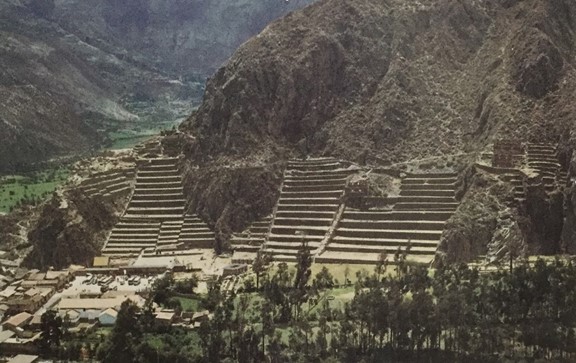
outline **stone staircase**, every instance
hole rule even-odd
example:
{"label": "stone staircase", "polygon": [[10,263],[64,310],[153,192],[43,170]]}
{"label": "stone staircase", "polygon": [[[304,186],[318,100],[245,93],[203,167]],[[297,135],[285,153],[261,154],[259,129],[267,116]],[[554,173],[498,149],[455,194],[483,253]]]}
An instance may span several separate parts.
{"label": "stone staircase", "polygon": [[502,175],[501,178],[512,185],[514,189],[514,194],[513,198],[516,203],[523,202],[526,195],[524,185],[524,181],[525,175],[520,172],[515,173],[507,173]]}
{"label": "stone staircase", "polygon": [[134,193],[127,209],[125,216],[127,218],[142,218],[160,220],[178,220],[182,219],[184,212],[185,200],[183,194],[181,177],[176,166],[177,158],[166,158],[162,159],[147,159],[140,163],[137,175]]}
{"label": "stone staircase", "polygon": [[211,231],[207,224],[196,215],[185,215],[178,242],[185,249],[213,248],[215,236],[213,231]]}
{"label": "stone staircase", "polygon": [[529,143],[527,146],[526,162],[528,167],[534,170],[541,176],[544,187],[547,192],[551,192],[555,189],[556,185],[565,186],[567,181],[567,173],[563,171],[558,159],[556,152],[556,147],[548,144],[543,144]]}
{"label": "stone staircase", "polygon": [[136,145],[133,149],[140,157],[147,158],[157,158],[163,154],[163,149],[162,144],[159,138],[154,138],[143,143]]}
{"label": "stone staircase", "polygon": [[265,241],[269,231],[272,218],[273,217],[270,216],[252,223],[247,229],[240,233],[233,234],[231,240],[231,246],[233,250],[232,263],[251,263],[256,257],[257,252],[261,249]]}
{"label": "stone staircase", "polygon": [[176,165],[177,158],[156,158],[140,160],[134,192],[123,217],[113,229],[107,242],[102,251],[102,255],[117,256],[135,256],[144,251],[144,256],[152,256],[170,254],[186,254],[186,249],[201,248],[212,248],[215,234],[196,216],[184,216],[185,199],[183,193],[181,177]]}
{"label": "stone staircase", "polygon": [[133,168],[126,168],[122,169],[115,169],[95,174],[82,182],[79,187],[82,190],[90,197],[98,196],[116,198],[114,197],[127,196],[131,192],[134,180],[134,176],[135,172]]}
{"label": "stone staircase", "polygon": [[112,231],[105,246],[102,251],[102,255],[107,256],[120,256],[125,257],[132,256],[136,256],[146,249],[153,249],[156,247],[161,226],[161,222],[152,220],[126,218],[122,217]]}
{"label": "stone staircase", "polygon": [[339,161],[333,158],[313,158],[305,160],[290,160],[285,172],[283,186],[277,204],[269,235],[263,247],[264,252],[270,254],[275,261],[295,262],[299,251],[304,241],[311,253],[319,248],[330,228],[342,201],[347,179],[351,172],[343,168]]}
{"label": "stone staircase", "polygon": [[346,209],[339,223],[334,236],[323,253],[316,257],[315,262],[322,263],[348,263],[371,264],[378,262],[382,253],[387,254],[387,259],[392,261],[394,253],[400,249],[405,250],[410,245],[410,249],[408,259],[416,262],[427,263],[432,261],[447,221],[458,207],[458,203],[455,199],[455,187],[458,175],[450,173],[441,174],[411,174],[402,180],[400,196],[395,198],[396,202],[392,210],[377,210],[365,211]]}
{"label": "stone staircase", "polygon": [[500,175],[501,179],[511,184],[514,189],[514,198],[510,202],[516,204],[524,202],[526,198],[526,193],[524,181],[530,173],[524,169],[528,168],[536,174],[540,176],[545,190],[548,194],[558,187],[562,188],[567,185],[567,173],[562,167],[558,159],[555,146],[550,144],[536,143],[527,143],[525,146],[525,152],[521,164],[524,170],[516,169],[518,170],[511,169],[507,172]]}

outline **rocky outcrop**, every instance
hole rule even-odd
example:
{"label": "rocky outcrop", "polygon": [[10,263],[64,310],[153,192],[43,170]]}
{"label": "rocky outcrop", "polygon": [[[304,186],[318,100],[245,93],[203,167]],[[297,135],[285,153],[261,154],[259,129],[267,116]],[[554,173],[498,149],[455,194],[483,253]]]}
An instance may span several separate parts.
{"label": "rocky outcrop", "polygon": [[520,213],[525,216],[526,220],[521,226],[525,236],[529,251],[529,253],[539,255],[553,255],[563,252],[561,245],[561,239],[564,221],[564,194],[558,190],[548,194],[544,190],[541,184],[527,187],[526,200],[524,207],[520,209]]}
{"label": "rocky outcrop", "polygon": [[188,201],[187,213],[197,213],[214,229],[216,238],[216,252],[222,252],[229,248],[229,240],[233,231],[241,231],[251,222],[271,214],[278,198],[284,165],[282,162],[265,166],[239,167],[213,167],[207,166],[199,168],[187,163],[183,166],[184,174],[183,182],[185,195]]}
{"label": "rocky outcrop", "polygon": [[35,225],[27,236],[34,248],[24,261],[25,266],[44,269],[51,266],[55,268],[64,268],[72,264],[90,265],[93,257],[99,254],[107,234],[117,221],[117,211],[124,207],[115,205],[108,199],[103,199],[98,197],[88,198],[84,193],[77,189],[72,189],[62,194],[56,193],[47,203],[43,205],[41,213]]}
{"label": "rocky outcrop", "polygon": [[495,177],[472,168],[467,172],[466,182],[464,183],[467,187],[460,205],[453,216],[448,220],[438,250],[435,263],[449,263],[470,262],[479,255],[490,255],[497,256],[502,254],[502,249],[506,247],[508,241],[502,238],[507,225],[506,221],[512,218],[511,213],[506,204],[506,200],[512,196],[512,189],[506,184],[501,182]]}

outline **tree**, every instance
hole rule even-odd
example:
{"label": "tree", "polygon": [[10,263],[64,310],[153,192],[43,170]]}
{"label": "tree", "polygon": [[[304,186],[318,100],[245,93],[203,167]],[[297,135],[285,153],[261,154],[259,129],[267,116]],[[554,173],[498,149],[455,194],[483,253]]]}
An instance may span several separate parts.
{"label": "tree", "polygon": [[308,247],[306,241],[303,239],[301,247],[298,253],[297,260],[297,268],[293,288],[291,295],[291,301],[295,306],[297,310],[297,314],[299,314],[301,305],[306,301],[307,284],[311,273],[311,267],[312,261]]}
{"label": "tree", "polygon": [[191,294],[195,291],[194,290],[198,285],[198,276],[195,274],[190,277],[190,278],[182,280],[176,281],[174,288],[175,291],[182,294]]}
{"label": "tree", "polygon": [[98,357],[103,363],[122,363],[135,361],[136,353],[136,348],[143,334],[142,328],[138,318],[140,311],[139,307],[130,300],[126,300],[121,305],[114,328],[111,333],[108,341],[104,345],[100,347]]}
{"label": "tree", "polygon": [[386,252],[382,251],[379,255],[377,264],[375,270],[378,277],[379,280],[381,275],[386,269],[387,265],[387,260],[388,256]]}
{"label": "tree", "polygon": [[256,289],[259,289],[260,278],[262,273],[265,271],[266,267],[270,262],[270,257],[268,254],[264,254],[261,250],[259,250],[253,263],[252,268],[253,271],[256,275]]}
{"label": "tree", "polygon": [[345,280],[344,285],[347,286],[348,286],[349,282],[350,269],[348,265],[346,265],[344,272],[344,276]]}
{"label": "tree", "polygon": [[55,311],[49,310],[44,313],[41,317],[41,330],[42,330],[40,343],[43,353],[49,355],[60,346],[60,342],[62,335],[62,318],[57,315]]}
{"label": "tree", "polygon": [[153,296],[153,301],[160,305],[165,305],[172,294],[173,284],[174,286],[174,281],[171,275],[166,274],[164,277],[158,279],[154,282],[152,286]]}
{"label": "tree", "polygon": [[323,266],[320,272],[317,273],[315,277],[314,284],[318,289],[325,289],[334,287],[334,279],[332,275],[326,266]]}

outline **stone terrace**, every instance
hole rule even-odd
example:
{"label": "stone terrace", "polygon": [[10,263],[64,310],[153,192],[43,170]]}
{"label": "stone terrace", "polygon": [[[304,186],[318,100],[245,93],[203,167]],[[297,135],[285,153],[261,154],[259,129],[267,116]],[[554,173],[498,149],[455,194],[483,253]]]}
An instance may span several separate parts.
{"label": "stone terrace", "polygon": [[566,184],[567,175],[566,171],[563,171],[557,156],[555,147],[548,144],[539,144],[531,143],[527,145],[527,152],[526,159],[528,167],[534,170],[542,177],[542,181],[547,192],[553,191],[556,183],[562,186]]}
{"label": "stone terrace", "polygon": [[257,253],[261,248],[264,243],[269,231],[272,217],[269,216],[261,220],[253,222],[244,232],[232,234],[231,245],[234,251],[232,259],[232,263],[249,263],[255,259]]}
{"label": "stone terrace", "polygon": [[103,255],[122,256],[137,256],[144,250],[146,256],[182,254],[191,253],[189,249],[208,248],[213,247],[214,235],[207,225],[196,216],[184,216],[185,199],[183,193],[181,176],[176,164],[177,158],[158,158],[154,159],[146,159],[139,161],[135,188],[126,212],[114,229],[102,251]]}
{"label": "stone terrace", "polygon": [[[557,187],[563,188],[567,183],[567,173],[559,162],[555,146],[550,144],[536,143],[527,143],[522,147],[520,155],[519,151],[515,150],[511,157],[520,161],[514,163],[513,168],[506,165],[502,166],[501,163],[496,162],[511,156],[501,155],[498,160],[494,159],[492,162],[492,167],[502,168],[501,178],[511,184],[514,188],[514,200],[510,202],[520,203],[524,201],[526,196],[526,192],[524,182],[528,175],[534,176],[534,174],[539,176],[546,191],[550,193]],[[513,152],[506,150],[496,150],[496,145],[495,143],[494,155],[498,153]]]}
{"label": "stone terrace", "polygon": [[307,247],[312,252],[320,247],[328,232],[334,220],[341,205],[347,179],[351,171],[343,168],[340,162],[333,158],[314,158],[305,160],[291,160],[284,175],[284,181],[279,199],[276,207],[270,232],[263,248],[264,252],[271,254],[276,261],[283,261],[294,262],[303,242],[307,243]]}
{"label": "stone terrace", "polygon": [[90,197],[98,196],[115,198],[121,196],[129,195],[133,185],[135,172],[133,168],[127,168],[123,169],[115,169],[108,171],[95,174],[91,176],[80,184],[79,188],[85,192]]}
{"label": "stone terrace", "polygon": [[415,174],[409,175],[402,180],[400,195],[397,200],[392,210],[373,210],[365,211],[346,209],[339,223],[334,236],[325,249],[314,261],[321,263],[376,263],[382,253],[386,254],[388,259],[392,260],[394,253],[399,249],[406,250],[410,244],[408,259],[416,262],[429,263],[433,259],[447,220],[456,210],[458,203],[455,199],[456,174],[447,173],[445,174]]}

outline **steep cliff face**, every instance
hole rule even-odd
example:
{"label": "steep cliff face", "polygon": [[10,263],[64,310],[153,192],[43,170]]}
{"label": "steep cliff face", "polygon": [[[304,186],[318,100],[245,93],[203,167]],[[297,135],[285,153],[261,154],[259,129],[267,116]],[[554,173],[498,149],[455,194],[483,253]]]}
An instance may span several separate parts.
{"label": "steep cliff face", "polygon": [[188,212],[197,213],[215,230],[216,238],[215,251],[221,252],[230,248],[227,244],[233,231],[240,231],[247,227],[248,223],[266,216],[271,213],[279,196],[280,185],[285,164],[279,163],[262,166],[245,167],[241,166],[233,167],[205,166],[201,168],[195,168],[186,162],[184,169],[184,191],[188,201]]}
{"label": "steep cliff face", "polygon": [[[243,45],[230,60],[209,80],[202,105],[180,128],[197,138],[186,150],[190,160],[224,166],[240,161],[249,165],[305,154],[340,156],[345,159],[383,164],[442,155],[478,153],[496,139],[518,139],[522,141],[560,143],[562,163],[568,165],[576,140],[574,136],[576,107],[572,100],[576,92],[576,74],[574,66],[576,38],[576,3],[568,0],[478,1],[469,0],[408,2],[397,0],[325,0],[293,13],[270,25],[260,34]],[[464,201],[442,242],[446,246],[460,245],[447,260],[465,260],[480,252],[504,253],[496,239],[519,239],[526,252],[553,253],[561,251],[560,233],[573,237],[575,222],[563,223],[562,195],[554,193],[548,198],[529,190],[525,210],[510,210],[497,196],[483,194],[473,188],[461,192]],[[483,232],[479,234],[469,233],[469,221],[474,221]],[[484,181],[484,187],[492,186],[492,181]],[[576,215],[571,203],[569,213]]]}
{"label": "steep cliff face", "polygon": [[65,268],[72,264],[90,265],[93,257],[99,254],[107,233],[116,223],[118,210],[122,210],[124,206],[116,205],[109,200],[98,198],[90,198],[78,189],[71,189],[60,195],[56,195],[43,205],[38,219],[28,235],[28,239],[34,248],[24,261],[25,266],[37,268],[47,268],[51,266],[55,268]]}
{"label": "steep cliff face", "polygon": [[203,104],[182,128],[198,135],[198,154],[223,155],[238,157],[279,155],[288,151],[339,155],[348,159],[355,159],[367,150],[374,156],[393,161],[436,154],[478,149],[495,137],[517,136],[529,140],[556,141],[571,125],[570,114],[574,107],[569,99],[574,93],[573,51],[576,5],[570,1],[535,0],[503,3],[499,1],[425,1],[414,4],[401,1],[360,0],[356,1],[322,1],[270,25],[257,37],[244,44],[235,55],[208,83]]}

